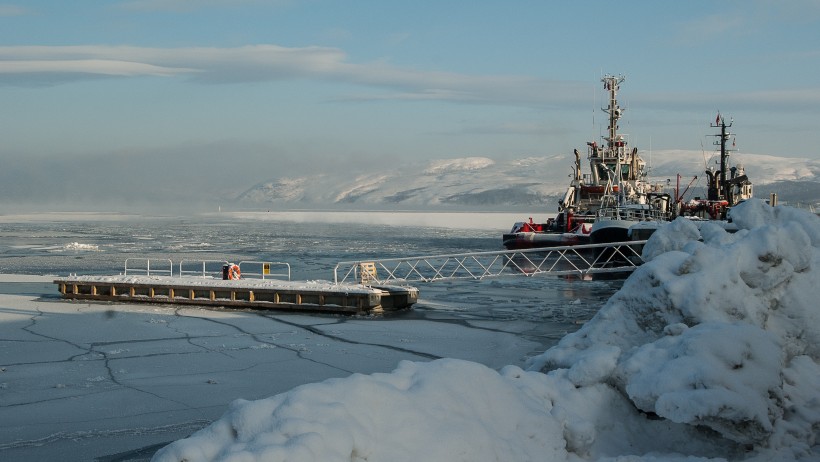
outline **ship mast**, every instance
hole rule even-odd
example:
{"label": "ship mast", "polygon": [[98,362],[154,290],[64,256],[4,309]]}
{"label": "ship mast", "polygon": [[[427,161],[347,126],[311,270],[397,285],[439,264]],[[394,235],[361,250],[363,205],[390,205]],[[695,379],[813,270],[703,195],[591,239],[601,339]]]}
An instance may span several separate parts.
{"label": "ship mast", "polygon": [[718,114],[714,124],[710,124],[712,128],[720,128],[720,134],[711,135],[720,138],[712,144],[720,147],[720,165],[718,190],[723,199],[727,200],[731,204],[733,204],[732,192],[729,183],[726,178],[729,153],[731,150],[727,148],[727,142],[732,133],[727,132],[727,128],[731,127],[733,122],[732,120],[727,124],[724,117]]}
{"label": "ship mast", "polygon": [[[606,139],[609,152],[615,155],[620,159],[622,158],[622,153],[624,146],[617,138],[618,121],[622,115],[622,110],[618,104],[617,99],[617,93],[620,84],[625,80],[625,76],[615,76],[606,74],[602,79],[605,88],[609,93],[609,103],[607,107],[601,109],[609,115],[608,134]],[[619,151],[618,147],[622,148]]]}
{"label": "ship mast", "polygon": [[613,187],[617,187],[617,204],[622,204],[624,200],[624,189],[621,184],[623,178],[622,165],[625,161],[624,152],[626,148],[626,144],[622,137],[617,134],[618,126],[618,122],[622,115],[622,111],[617,101],[617,93],[619,89],[619,85],[625,80],[624,76],[615,76],[607,74],[602,79],[605,89],[609,94],[609,102],[608,106],[601,109],[609,115],[608,132],[605,138],[608,146],[604,150],[604,157],[602,160],[607,169],[614,173],[614,182]]}

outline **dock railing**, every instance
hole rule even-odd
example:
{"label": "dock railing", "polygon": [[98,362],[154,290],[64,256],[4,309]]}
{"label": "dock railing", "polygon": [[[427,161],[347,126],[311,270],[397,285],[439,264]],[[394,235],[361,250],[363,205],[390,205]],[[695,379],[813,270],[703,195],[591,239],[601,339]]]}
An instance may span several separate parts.
{"label": "dock railing", "polygon": [[[249,276],[265,279],[270,278],[283,278],[286,280],[290,281],[291,277],[291,269],[289,264],[285,262],[248,261],[242,261],[237,265],[239,265],[242,277]],[[272,272],[275,267],[284,268],[279,272]],[[252,272],[245,268],[258,269],[258,272]]]}
{"label": "dock railing", "polygon": [[178,274],[181,276],[193,276],[207,278],[222,278],[222,268],[227,262],[224,260],[188,260],[182,259],[179,264],[179,270]]}
{"label": "dock railing", "polygon": [[[243,261],[238,264],[242,277],[262,279],[274,278],[290,280],[291,276],[291,269],[289,264],[285,262],[251,261]],[[174,265],[171,259],[129,258],[125,260],[124,275],[135,274],[148,276],[153,275],[174,276]],[[184,260],[179,261],[177,276],[182,277],[196,277],[222,279],[223,265],[230,263],[225,260]]]}
{"label": "dock railing", "polygon": [[[242,278],[256,278],[260,279],[277,278],[290,280],[291,274],[290,264],[283,262],[254,261],[241,261],[238,264]],[[179,264],[179,276],[194,276],[206,278],[222,278],[222,266],[230,263],[226,260],[182,260]],[[278,272],[273,272],[273,268],[283,268]]]}
{"label": "dock railing", "polygon": [[618,243],[581,245],[521,250],[482,252],[385,259],[363,260],[339,262],[334,269],[334,282],[338,284],[355,282],[367,285],[413,282],[428,282],[459,279],[481,279],[500,276],[571,275],[581,276],[598,273],[631,272],[642,264],[641,250],[646,241],[631,241]]}
{"label": "dock railing", "polygon": [[[169,259],[158,259],[153,260],[154,264],[152,269],[152,260],[145,258],[127,258],[125,261],[124,275],[128,275],[129,273],[149,276],[152,274],[157,274],[167,276],[173,276],[173,262]],[[162,266],[157,266],[159,262]]]}

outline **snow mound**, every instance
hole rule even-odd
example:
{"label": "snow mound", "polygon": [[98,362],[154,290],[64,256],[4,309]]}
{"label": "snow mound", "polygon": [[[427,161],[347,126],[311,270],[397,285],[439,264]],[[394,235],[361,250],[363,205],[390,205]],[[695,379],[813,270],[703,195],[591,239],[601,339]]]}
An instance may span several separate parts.
{"label": "snow mound", "polygon": [[618,390],[642,412],[674,422],[710,428],[726,439],[742,445],[795,450],[788,458],[799,456],[816,444],[820,422],[820,366],[820,312],[815,301],[820,299],[820,217],[790,207],[770,207],[758,199],[736,206],[731,215],[740,230],[730,235],[717,225],[704,224],[699,231],[689,220],[680,218],[652,235],[644,250],[644,257],[652,260],[637,270],[589,323],[534,360],[532,368],[544,371],[567,369],[567,377],[580,387],[603,382]]}
{"label": "snow mound", "polygon": [[[402,362],[391,374],[355,375],[299,387],[287,393],[254,402],[237,400],[220,420],[189,438],[172,444],[157,454],[154,461],[240,460],[245,461],[282,460],[351,461],[485,460],[488,454],[503,455],[505,460],[527,460],[537,453],[549,460],[566,457],[561,425],[556,419],[543,419],[544,398],[528,394],[526,376],[540,375],[512,368],[501,374],[480,364],[459,360],[448,359],[426,363]],[[462,394],[465,376],[472,381],[470,392]],[[421,458],[419,448],[425,448]]]}
{"label": "snow mound", "polygon": [[815,301],[820,299],[820,217],[785,207],[771,208],[756,199],[734,208],[732,218],[741,230],[731,235],[718,225],[697,227],[683,218],[656,232],[646,247],[652,259],[632,274],[618,293],[582,328],[532,360],[529,371],[510,365],[498,372],[478,364],[449,358],[428,363],[402,362],[393,373],[351,376],[303,386],[264,400],[234,402],[224,416],[206,428],[157,452],[155,462],[182,461],[453,461],[542,460],[575,462],[591,460],[668,461],[723,460],[818,460],[820,428],[820,312]]}

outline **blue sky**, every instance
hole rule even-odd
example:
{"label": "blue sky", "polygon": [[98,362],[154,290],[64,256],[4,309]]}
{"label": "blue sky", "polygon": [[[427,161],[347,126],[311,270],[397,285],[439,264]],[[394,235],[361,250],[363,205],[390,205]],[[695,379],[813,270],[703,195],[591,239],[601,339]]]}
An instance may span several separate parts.
{"label": "blue sky", "polygon": [[[820,124],[820,0],[620,1],[551,1],[201,0],[45,1],[0,2],[0,162],[90,162],[100,158],[192,161],[202,159],[191,168],[207,182],[219,177],[251,183],[293,172],[473,156],[498,159],[567,154],[601,135],[601,76],[605,73],[626,75],[620,96],[626,111],[621,128],[641,150],[692,149],[711,142],[709,125],[718,110],[734,120],[740,152],[820,159],[813,137]],[[243,175],[227,174],[231,166],[214,158],[231,158]]]}

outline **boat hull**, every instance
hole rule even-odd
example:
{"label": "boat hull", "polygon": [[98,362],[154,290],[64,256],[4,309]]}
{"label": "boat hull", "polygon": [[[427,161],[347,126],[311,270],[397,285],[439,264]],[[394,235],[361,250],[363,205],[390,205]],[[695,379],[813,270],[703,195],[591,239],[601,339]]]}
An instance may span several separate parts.
{"label": "boat hull", "polygon": [[584,234],[553,232],[518,232],[514,233],[505,233],[502,237],[504,247],[509,250],[519,250],[537,248],[543,248],[565,246],[581,245],[590,243],[589,235]]}
{"label": "boat hull", "polygon": [[619,242],[625,242],[630,240],[629,233],[629,228],[639,222],[631,220],[620,220],[615,219],[611,220],[605,220],[596,222],[592,227],[590,234],[590,241],[594,244],[599,244]]}
{"label": "boat hull", "polygon": [[627,239],[633,241],[641,241],[648,240],[651,236],[656,231],[669,222],[647,221],[649,222],[639,222],[630,227],[628,231],[628,235]]}

